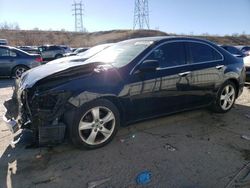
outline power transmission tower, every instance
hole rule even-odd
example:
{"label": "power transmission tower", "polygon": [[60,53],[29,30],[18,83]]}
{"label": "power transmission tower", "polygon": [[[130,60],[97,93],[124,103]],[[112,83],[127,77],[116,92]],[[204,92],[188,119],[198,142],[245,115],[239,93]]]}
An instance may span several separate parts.
{"label": "power transmission tower", "polygon": [[148,0],[135,0],[134,15],[134,22],[133,29],[136,29],[138,26],[138,29],[145,29],[145,26],[148,30],[150,28],[149,23],[149,15]]}
{"label": "power transmission tower", "polygon": [[82,32],[84,31],[83,22],[83,6],[82,1],[81,1],[77,3],[76,4],[75,0],[73,5],[72,3],[73,9],[72,11],[74,12],[73,16],[75,16],[75,31],[78,32]]}

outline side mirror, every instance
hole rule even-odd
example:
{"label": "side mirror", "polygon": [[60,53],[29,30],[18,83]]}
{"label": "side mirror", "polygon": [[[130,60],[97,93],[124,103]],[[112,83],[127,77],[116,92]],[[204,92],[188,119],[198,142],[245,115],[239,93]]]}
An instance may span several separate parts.
{"label": "side mirror", "polygon": [[151,72],[156,71],[156,70],[159,66],[159,62],[156,60],[146,60],[140,65],[139,70],[141,72]]}

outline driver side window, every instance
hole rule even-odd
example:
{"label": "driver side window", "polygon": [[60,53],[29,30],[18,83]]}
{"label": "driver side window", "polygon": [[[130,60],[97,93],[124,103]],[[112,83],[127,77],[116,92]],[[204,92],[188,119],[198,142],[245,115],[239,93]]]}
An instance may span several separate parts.
{"label": "driver side window", "polygon": [[173,43],[168,43],[161,46],[155,49],[146,59],[147,60],[157,60],[159,63],[159,67],[162,68],[172,67],[186,64],[185,49],[185,47],[183,43],[181,42],[171,42]]}

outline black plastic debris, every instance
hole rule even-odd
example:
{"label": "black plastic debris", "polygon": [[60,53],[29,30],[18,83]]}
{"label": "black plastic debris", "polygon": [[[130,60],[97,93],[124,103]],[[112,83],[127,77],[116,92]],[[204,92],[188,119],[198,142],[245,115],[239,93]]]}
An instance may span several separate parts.
{"label": "black plastic debris", "polygon": [[246,140],[250,141],[250,136],[246,135],[242,135],[241,138]]}
{"label": "black plastic debris", "polygon": [[88,188],[94,188],[107,182],[110,181],[110,178],[106,178],[104,179],[91,182],[88,183]]}
{"label": "black plastic debris", "polygon": [[169,144],[165,144],[167,145],[164,145],[164,149],[165,148],[170,151],[173,151],[171,152],[178,150],[176,148]]}

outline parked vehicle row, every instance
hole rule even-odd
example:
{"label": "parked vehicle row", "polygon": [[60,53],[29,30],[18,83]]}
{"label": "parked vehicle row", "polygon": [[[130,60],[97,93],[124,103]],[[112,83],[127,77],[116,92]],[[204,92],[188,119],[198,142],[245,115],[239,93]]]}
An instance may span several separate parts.
{"label": "parked vehicle row", "polygon": [[31,54],[39,54],[39,51],[37,47],[31,46],[17,46],[17,48]]}
{"label": "parked vehicle row", "polygon": [[[245,68],[242,58],[235,57],[217,45],[205,40],[181,37],[151,37],[128,40],[116,43],[84,61],[76,57],[68,57],[60,59],[62,62],[43,65],[24,73],[20,80],[18,94],[19,102],[16,109],[20,109],[18,122],[21,128],[32,129],[37,144],[41,145],[47,142],[56,143],[62,141],[67,134],[72,141],[77,147],[92,149],[101,147],[109,143],[114,137],[119,127],[138,121],[191,109],[209,107],[214,111],[220,113],[228,112],[232,107],[237,97],[241,95],[245,80]],[[5,120],[10,127],[16,127],[17,122],[6,116]]]}

